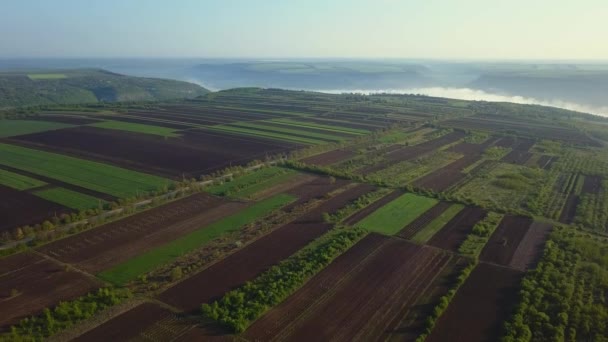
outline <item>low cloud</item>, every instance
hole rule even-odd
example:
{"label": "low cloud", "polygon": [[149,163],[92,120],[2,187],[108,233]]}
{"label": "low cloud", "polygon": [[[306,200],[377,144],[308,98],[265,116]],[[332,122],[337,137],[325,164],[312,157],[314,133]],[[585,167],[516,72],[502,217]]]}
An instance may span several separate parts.
{"label": "low cloud", "polygon": [[596,107],[557,99],[553,100],[542,100],[530,97],[505,95],[486,92],[482,90],[467,88],[428,87],[426,88],[390,89],[360,90],[318,90],[321,92],[337,94],[340,93],[350,93],[373,94],[383,93],[392,94],[415,94],[456,99],[476,101],[507,102],[522,104],[530,104],[554,107],[608,117],[608,107]]}

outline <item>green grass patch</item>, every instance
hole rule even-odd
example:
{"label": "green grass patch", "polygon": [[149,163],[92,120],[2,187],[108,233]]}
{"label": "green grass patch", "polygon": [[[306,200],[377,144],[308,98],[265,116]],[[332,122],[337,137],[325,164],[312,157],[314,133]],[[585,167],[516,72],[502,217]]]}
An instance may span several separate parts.
{"label": "green grass patch", "polygon": [[218,125],[216,126],[209,126],[208,129],[239,134],[257,137],[262,137],[304,144],[313,145],[324,144],[328,142],[325,141],[308,138],[299,137],[287,134],[266,132],[261,131],[249,128],[237,127],[225,125]]}
{"label": "green grass patch", "polygon": [[54,202],[73,209],[84,210],[98,207],[104,203],[104,201],[92,196],[62,188],[53,188],[34,192],[35,195],[49,201]]}
{"label": "green grass patch", "polygon": [[420,231],[413,236],[411,240],[418,243],[425,243],[440,230],[453,218],[461,211],[464,209],[464,206],[460,204],[454,204],[436,218]]}
{"label": "green grass patch", "polygon": [[8,171],[0,169],[0,184],[17,190],[25,190],[42,186],[47,184],[45,182],[22,175]]}
{"label": "green grass patch", "polygon": [[296,172],[288,169],[277,167],[265,167],[236,178],[234,180],[220,184],[208,187],[205,191],[212,194],[220,196],[248,197],[252,195],[256,192],[273,185],[285,178],[293,176]]}
{"label": "green grass patch", "polygon": [[296,127],[300,127],[313,128],[333,132],[347,133],[355,135],[364,135],[370,133],[368,130],[351,128],[320,124],[316,123],[307,122],[303,122],[289,119],[272,119],[271,121],[275,123],[279,123],[283,125],[287,125]]}
{"label": "green grass patch", "polygon": [[503,218],[503,214],[493,212],[489,212],[487,216],[473,227],[472,232],[467,237],[467,238],[459,248],[459,253],[477,258],[480,254],[489,239]]}
{"label": "green grass patch", "polygon": [[67,128],[74,126],[68,124],[51,122],[34,120],[10,120],[0,120],[0,138],[9,137],[28,134],[46,131]]}
{"label": "green grass patch", "polygon": [[203,246],[206,243],[226,233],[235,231],[239,229],[243,226],[267,215],[273,211],[296,199],[295,197],[285,194],[280,194],[257,203],[235,214],[218,221],[179,238],[160,247],[152,250],[116,266],[99,274],[99,277],[114,284],[121,285],[133,280],[140,275],[148,272],[176,258]]}
{"label": "green grass patch", "polygon": [[287,125],[285,128],[267,125],[260,121],[256,122],[240,122],[230,123],[229,126],[240,127],[265,131],[270,131],[270,133],[275,133],[293,135],[300,137],[329,141],[337,142],[342,141],[347,139],[341,136],[337,136],[330,133],[321,133],[308,131],[304,130],[300,130],[294,127],[290,128]]}
{"label": "green grass patch", "polygon": [[110,120],[92,124],[88,125],[99,128],[125,131],[139,133],[157,135],[165,137],[177,137],[182,136],[176,132],[176,130],[171,128],[151,125],[125,122],[115,121]]}
{"label": "green grass patch", "polygon": [[37,150],[6,144],[0,144],[0,164],[59,180],[68,183],[104,193],[121,198],[132,196],[141,191],[154,191],[165,185],[169,184],[169,180],[159,177],[116,167],[105,164]]}
{"label": "green grass patch", "polygon": [[64,74],[58,73],[36,73],[32,74],[28,74],[27,76],[32,80],[47,80],[64,79],[68,77]]}
{"label": "green grass patch", "polygon": [[424,197],[409,193],[407,193],[380,208],[356,225],[371,231],[381,233],[387,235],[392,235],[396,233],[438,202],[437,200],[430,198]]}

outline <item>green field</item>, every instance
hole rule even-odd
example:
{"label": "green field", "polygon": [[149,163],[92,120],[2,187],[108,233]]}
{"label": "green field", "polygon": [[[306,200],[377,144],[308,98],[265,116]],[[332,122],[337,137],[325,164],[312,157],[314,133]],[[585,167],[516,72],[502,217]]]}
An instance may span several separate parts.
{"label": "green field", "polygon": [[238,213],[215,222],[211,224],[179,238],[165,245],[138,256],[99,274],[101,278],[115,284],[124,284],[134,279],[140,275],[150,271],[184,254],[199,248],[211,240],[220,236],[225,233],[235,231],[245,225],[263,217],[275,210],[296,199],[295,197],[285,194],[280,194],[252,205]]}
{"label": "green field", "polygon": [[39,180],[15,173],[1,169],[0,170],[0,184],[18,190],[25,190],[46,185],[46,183]]}
{"label": "green field", "polygon": [[153,191],[169,183],[169,180],[159,177],[128,170],[100,163],[47,152],[40,151],[22,147],[0,143],[1,164],[58,180],[121,198],[132,196],[141,191]]}
{"label": "green field", "polygon": [[108,129],[118,130],[139,133],[157,135],[165,137],[178,137],[181,135],[177,133],[175,129],[164,127],[144,124],[107,120],[109,121],[105,121],[88,125],[94,127]]}
{"label": "green field", "polygon": [[242,122],[230,123],[229,125],[233,126],[240,127],[263,130],[264,131],[271,131],[271,133],[290,134],[298,136],[302,136],[315,139],[321,140],[338,142],[347,139],[341,136],[333,135],[332,132],[322,133],[324,132],[315,132],[304,130],[297,129],[296,127],[291,127],[287,126],[283,127],[278,127],[264,124],[264,121],[258,121],[254,123],[250,122]]}
{"label": "green field", "polygon": [[251,128],[247,128],[230,126],[226,125],[209,126],[208,129],[214,130],[233,133],[247,135],[257,137],[262,137],[292,142],[304,144],[315,145],[327,143],[328,142],[320,140],[309,138],[299,137],[287,134],[288,133],[266,132],[261,131]]}
{"label": "green field", "polygon": [[295,127],[300,127],[313,128],[333,132],[347,133],[355,135],[364,135],[370,133],[368,130],[358,129],[343,127],[336,126],[326,125],[315,123],[298,121],[290,119],[272,119],[271,121],[275,123],[279,123],[283,125]]}
{"label": "green field", "polygon": [[54,202],[73,209],[84,210],[98,207],[104,202],[99,199],[92,196],[62,188],[53,188],[51,189],[43,190],[34,192],[35,195],[49,201]]}
{"label": "green field", "polygon": [[364,228],[370,231],[381,233],[387,235],[392,235],[396,233],[438,202],[436,199],[429,198],[407,193],[380,208],[357,224],[357,226]]}
{"label": "green field", "polygon": [[413,236],[411,240],[418,243],[425,243],[440,230],[465,207],[460,204],[454,204],[432,221],[425,227],[423,229]]}
{"label": "green field", "polygon": [[59,129],[68,128],[74,126],[68,124],[33,120],[0,120],[0,138],[9,137],[40,132]]}
{"label": "green field", "polygon": [[64,79],[68,77],[64,74],[58,73],[35,73],[31,74],[28,74],[28,78],[32,80],[45,80]]}
{"label": "green field", "polygon": [[263,189],[268,188],[275,184],[283,181],[294,175],[294,171],[278,167],[267,167],[245,175],[238,177],[232,181],[208,187],[205,192],[220,196],[248,197]]}

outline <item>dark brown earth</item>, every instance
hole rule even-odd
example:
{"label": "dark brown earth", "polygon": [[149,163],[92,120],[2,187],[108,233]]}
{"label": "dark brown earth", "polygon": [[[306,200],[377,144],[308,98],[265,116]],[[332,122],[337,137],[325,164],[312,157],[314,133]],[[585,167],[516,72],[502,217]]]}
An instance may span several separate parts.
{"label": "dark brown earth", "polygon": [[40,247],[38,251],[58,260],[75,265],[79,268],[95,274],[147,251],[171,241],[229,215],[235,213],[245,207],[245,203],[229,202],[206,194],[200,193],[125,218]]}
{"label": "dark brown earth", "polygon": [[475,268],[466,281],[459,289],[446,310],[437,322],[432,332],[425,341],[432,342],[452,341],[456,342],[485,341],[492,342],[500,340],[501,331],[504,321],[508,318],[517,302],[517,297],[519,285],[524,273],[504,267],[487,264],[482,262]]}
{"label": "dark brown earth", "polygon": [[361,340],[366,341],[383,340],[390,336],[404,315],[427,290],[428,286],[446,265],[451,258],[450,254],[436,249],[412,244],[403,240],[386,237],[382,238],[373,234],[360,242],[362,246],[355,246],[312,279],[301,289],[256,322],[244,335],[254,340],[269,340],[272,336],[282,340],[299,341],[324,340],[341,341]]}
{"label": "dark brown earth", "polygon": [[530,217],[506,215],[502,220],[486,244],[480,255],[480,260],[491,263],[498,264],[504,266],[508,266],[511,262],[519,245],[527,233],[533,221]]}
{"label": "dark brown earth", "polygon": [[5,231],[9,231],[14,228],[22,226],[39,224],[50,217],[59,216],[64,213],[71,213],[73,210],[52,202],[45,200],[27,192],[15,190],[6,186],[0,185],[0,218],[0,232]]}
{"label": "dark brown earth", "polygon": [[293,254],[312,241],[332,228],[332,225],[324,222],[322,217],[325,212],[331,213],[345,206],[350,202],[367,193],[373,191],[374,187],[369,185],[358,185],[336,196],[294,221],[279,228],[248,245],[215,264],[169,289],[159,295],[159,299],[169,304],[188,312],[198,310],[201,304],[213,302],[230,290],[235,288],[254,278],[272,266]]}
{"label": "dark brown earth", "polygon": [[510,267],[523,271],[534,268],[541,257],[544,249],[545,244],[553,227],[550,224],[538,222],[534,222],[530,227],[514,253],[514,255],[509,264]]}
{"label": "dark brown earth", "polygon": [[0,331],[24,318],[41,313],[44,308],[56,306],[60,301],[71,300],[81,296],[101,286],[101,282],[73,270],[69,270],[55,262],[39,256],[32,252],[25,252],[0,259]]}
{"label": "dark brown earth", "polygon": [[397,235],[398,236],[407,239],[411,238],[429,224],[433,220],[439,216],[451,206],[451,203],[445,202],[439,202],[434,206],[421,215],[401,230]]}
{"label": "dark brown earth", "polygon": [[314,165],[325,166],[344,161],[355,156],[354,151],[350,150],[346,150],[338,149],[303,159],[301,161],[305,163]]}
{"label": "dark brown earth", "polygon": [[474,225],[486,216],[486,211],[477,207],[466,207],[453,218],[437,233],[428,241],[428,244],[437,247],[454,252],[457,252],[459,247],[466,239],[466,238],[471,231]]}
{"label": "dark brown earth", "polygon": [[88,159],[111,163],[121,167],[130,168],[144,172],[179,178],[183,175],[194,176],[215,171],[233,165],[243,164],[255,159],[263,159],[268,155],[284,152],[296,147],[297,145],[263,139],[240,137],[224,134],[199,130],[185,131],[181,138],[166,138],[158,136],[82,126],[56,131],[49,131],[16,137],[13,141],[28,146]]}

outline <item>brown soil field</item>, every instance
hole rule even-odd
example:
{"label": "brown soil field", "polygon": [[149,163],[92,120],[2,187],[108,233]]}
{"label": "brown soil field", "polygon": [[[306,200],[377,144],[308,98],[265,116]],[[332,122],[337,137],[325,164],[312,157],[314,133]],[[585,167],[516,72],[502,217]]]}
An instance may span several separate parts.
{"label": "brown soil field", "polygon": [[324,166],[330,165],[336,163],[341,162],[355,156],[355,152],[351,150],[338,149],[303,159],[301,161],[305,163],[310,164]]}
{"label": "brown soil field", "polygon": [[262,159],[268,154],[284,152],[297,145],[253,138],[246,138],[201,131],[186,131],[182,137],[167,139],[157,136],[83,126],[56,131],[50,131],[20,136],[11,140],[23,144],[30,145],[55,152],[65,153],[78,157],[112,163],[119,166],[166,176],[180,177],[184,174],[188,176],[196,176],[237,164],[243,164],[255,159]]}
{"label": "brown soil field", "polygon": [[575,217],[576,213],[576,209],[578,205],[580,200],[578,195],[572,193],[568,195],[568,196],[560,215],[559,222],[566,224],[571,224]]}
{"label": "brown soil field", "polygon": [[498,138],[489,137],[485,142],[478,144],[466,143],[464,142],[450,148],[451,152],[459,153],[465,156],[455,161],[416,180],[413,185],[439,192],[444,191],[461,181],[468,176],[462,170],[477,162],[481,159],[486,148],[498,142]]}
{"label": "brown soil field", "polygon": [[50,185],[67,189],[92,196],[101,199],[108,201],[113,201],[117,199],[116,197],[103,193],[92,190],[60,181],[55,179],[36,174],[26,171],[3,165],[0,165],[0,169],[6,170],[15,173],[20,174],[36,179],[40,180]]}
{"label": "brown soil field", "polygon": [[480,263],[473,271],[463,285],[459,289],[446,310],[437,322],[432,332],[425,341],[432,342],[452,341],[457,342],[484,341],[499,341],[503,323],[510,315],[516,302],[520,282],[523,276],[522,272],[490,264]]}
{"label": "brown soil field", "polygon": [[[326,134],[338,137],[347,138],[353,138],[357,136],[355,135],[344,132],[332,131],[331,132],[326,130],[314,128],[312,127],[298,126],[297,129],[298,130],[306,132]],[[287,125],[283,125],[279,123],[267,122],[263,122],[263,125],[266,126],[280,128],[291,128],[292,126]],[[296,128],[295,126],[292,127]]]}
{"label": "brown soil field", "polygon": [[329,125],[335,125],[348,128],[369,130],[372,131],[385,127],[385,125],[372,122],[373,121],[361,120],[337,121],[328,119],[316,118],[298,118],[298,121],[310,122],[315,123]]}
{"label": "brown soil field", "polygon": [[427,291],[428,287],[451,259],[451,254],[426,246],[415,245],[400,239],[388,238],[379,246],[375,240],[380,238],[373,237],[362,240],[365,248],[354,247],[353,252],[339,258],[326,269],[314,277],[301,289],[254,324],[245,334],[255,340],[280,340],[299,341],[322,340],[343,341],[362,340],[366,341],[384,339],[392,333],[404,314]]}
{"label": "brown soil field", "polygon": [[38,248],[40,252],[67,263],[73,264],[82,269],[92,273],[97,273],[127,260],[137,255],[166,243],[207,225],[212,222],[234,213],[245,207],[245,203],[228,202],[210,195],[200,193],[125,218],[51,243]]}
{"label": "brown soil field", "polygon": [[466,177],[462,170],[478,161],[482,157],[475,155],[473,156],[465,156],[449,164],[444,167],[434,171],[418,179],[414,182],[412,184],[417,187],[428,189],[438,192],[441,192],[446,190]]}
{"label": "brown soil field", "polygon": [[523,238],[514,254],[514,255],[509,264],[510,267],[523,271],[535,267],[543,252],[546,240],[547,240],[552,229],[550,224],[538,222],[534,222],[530,227]]}
{"label": "brown soil field", "polygon": [[81,341],[85,342],[97,341],[101,342],[110,341],[144,340],[169,341],[193,328],[193,324],[187,325],[182,325],[170,324],[178,321],[176,315],[170,311],[152,303],[145,303],[139,305],[128,311],[102,324],[74,339],[73,341]]}
{"label": "brown soil field", "polygon": [[30,119],[37,120],[55,122],[76,125],[84,125],[99,122],[99,120],[94,119],[87,117],[83,117],[67,115],[49,115],[46,114],[38,116],[30,117],[27,118],[29,121]]}
{"label": "brown soil field", "polygon": [[[87,277],[78,272],[70,270],[66,271],[65,267],[31,252],[25,252],[0,259],[0,306],[0,330],[4,330],[21,319],[40,313],[44,308],[51,307],[62,301],[71,300],[83,295],[101,286],[101,283],[91,277]],[[13,296],[11,292],[16,292]]]}
{"label": "brown soil field", "polygon": [[[127,115],[117,115],[112,117],[104,116],[100,116],[100,118],[110,119],[114,121],[119,121],[131,123],[151,125],[164,127],[176,129],[190,129],[193,127],[186,124],[172,123],[164,122],[155,118],[150,118]],[[168,120],[171,121],[178,121],[176,120]]]}
{"label": "brown soil field", "polygon": [[0,232],[5,231],[9,231],[14,228],[21,226],[39,224],[50,217],[64,213],[72,212],[73,210],[52,202],[45,200],[27,192],[15,190],[11,188],[0,185],[0,217]]}
{"label": "brown soil field", "polygon": [[295,202],[285,207],[285,210],[290,210],[295,207],[315,199],[320,199],[325,197],[327,193],[334,191],[350,183],[350,181],[341,179],[337,179],[332,183],[329,177],[322,177],[318,176],[309,182],[298,186],[286,192],[298,198]]}
{"label": "brown soil field", "polygon": [[192,125],[217,125],[232,122],[229,118],[224,119],[209,117],[200,116],[194,115],[188,115],[176,113],[160,112],[139,112],[129,111],[127,115],[139,118],[143,120],[148,119],[153,119],[174,121]]}
{"label": "brown soil field", "polygon": [[515,216],[507,215],[502,220],[486,244],[480,255],[480,260],[491,263],[498,264],[504,266],[508,266],[513,258],[518,247],[524,238],[533,222],[531,218],[520,216]]}
{"label": "brown soil field", "polygon": [[602,177],[598,176],[585,176],[584,185],[583,183],[582,192],[584,194],[597,194],[599,193],[602,186]]}
{"label": "brown soil field", "polygon": [[348,217],[343,223],[349,225],[353,226],[357,223],[365,218],[374,212],[378,209],[399,197],[403,195],[403,191],[399,190],[395,190],[370,205]]}
{"label": "brown soil field", "polygon": [[459,247],[469,234],[475,224],[484,218],[487,214],[485,210],[477,207],[466,207],[453,218],[438,232],[429,240],[428,244],[437,247],[455,252],[457,252]]}
{"label": "brown soil field", "polygon": [[451,203],[445,202],[439,202],[434,206],[421,215],[405,227],[398,233],[396,235],[405,239],[409,239],[429,224],[433,220],[440,215],[451,206]]}
{"label": "brown soil field", "polygon": [[476,115],[470,117],[448,120],[442,122],[443,125],[464,129],[479,130],[510,133],[508,131],[516,131],[520,134],[537,139],[558,139],[566,142],[597,147],[601,147],[599,143],[588,137],[583,133],[573,128],[567,128],[559,126],[545,125],[541,125],[527,122],[515,119],[507,120],[503,117],[497,119],[482,115]]}
{"label": "brown soil field", "polygon": [[169,304],[188,312],[195,311],[204,303],[209,303],[220,298],[223,294],[245,283],[279,262],[293,254],[332,228],[331,224],[324,223],[322,216],[324,212],[332,213],[364,194],[372,191],[374,187],[367,185],[359,185],[337,195],[313,210],[292,222],[285,225],[264,236],[208,268],[161,293],[159,299]]}
{"label": "brown soil field", "polygon": [[433,151],[443,146],[454,142],[464,137],[465,133],[461,131],[454,131],[441,137],[412,146],[402,147],[387,154],[385,162],[370,166],[357,170],[357,173],[366,175],[381,170],[398,163],[416,158]]}

